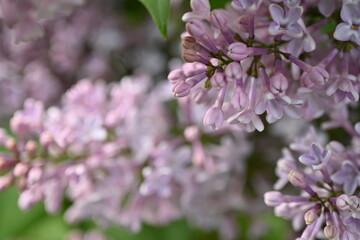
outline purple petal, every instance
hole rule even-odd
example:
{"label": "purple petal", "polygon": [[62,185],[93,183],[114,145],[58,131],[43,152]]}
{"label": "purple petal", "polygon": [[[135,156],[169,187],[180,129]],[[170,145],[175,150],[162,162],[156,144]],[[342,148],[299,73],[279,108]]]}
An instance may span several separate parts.
{"label": "purple petal", "polygon": [[285,108],[284,109],[286,114],[291,117],[297,119],[301,118],[302,114],[302,110],[300,108],[293,106],[295,105],[290,105]]}
{"label": "purple petal", "polygon": [[289,25],[286,31],[287,34],[292,37],[298,38],[302,36],[303,34],[302,28],[301,27],[298,23],[294,23],[294,24]]}
{"label": "purple petal", "polygon": [[306,52],[310,52],[315,50],[316,46],[316,44],[312,36],[308,33],[307,32],[303,42],[303,47]]}
{"label": "purple petal", "polygon": [[342,171],[338,171],[338,172],[331,176],[331,178],[334,182],[339,184],[343,184],[351,179],[352,177],[348,172]]}
{"label": "purple petal", "polygon": [[277,103],[276,100],[269,100],[268,105],[268,109],[270,114],[274,116],[275,118],[280,119],[283,115],[283,109],[280,104]]}
{"label": "purple petal", "polygon": [[351,27],[349,24],[343,23],[339,23],[341,24],[338,24],[334,33],[334,38],[341,41],[346,41],[350,40],[350,39],[353,34],[353,30],[352,32]]}
{"label": "purple petal", "polygon": [[284,18],[285,14],[283,8],[276,4],[270,4],[269,9],[271,15],[274,21],[278,23],[283,23],[285,19]]}
{"label": "purple petal", "polygon": [[241,112],[243,113],[239,115],[238,120],[241,123],[245,124],[250,123],[251,119],[252,119],[252,115],[253,115],[255,114],[251,111],[247,110],[248,111]]}
{"label": "purple petal", "polygon": [[331,15],[334,11],[336,6],[335,5],[335,1],[324,0],[320,0],[319,5],[319,11],[326,17],[332,16]]}
{"label": "purple petal", "polygon": [[356,10],[358,10],[356,5],[352,3],[346,3],[348,4],[344,4],[341,11],[341,17],[344,22],[351,24],[355,21],[353,20],[360,18],[360,13]]}
{"label": "purple petal", "polygon": [[261,120],[257,115],[253,114],[252,121],[253,124],[256,129],[260,132],[262,132],[264,130],[264,126]]}
{"label": "purple petal", "polygon": [[299,161],[304,164],[307,165],[311,166],[317,164],[318,164],[318,163],[312,155],[308,153],[304,154],[299,157]]}
{"label": "purple petal", "polygon": [[315,159],[320,160],[322,159],[322,152],[320,148],[318,147],[316,143],[312,143],[311,147],[310,148],[310,153]]}
{"label": "purple petal", "polygon": [[261,102],[256,106],[255,113],[259,115],[263,114],[266,110],[268,104],[269,103],[265,100]]}
{"label": "purple petal", "polygon": [[286,17],[285,18],[288,24],[295,23],[299,20],[301,16],[303,11],[302,7],[294,7],[296,8],[292,8],[286,13]]}
{"label": "purple petal", "polygon": [[352,195],[355,191],[358,185],[357,183],[357,179],[355,178],[354,178],[350,179],[351,180],[345,182],[344,187],[344,192],[349,195]]}

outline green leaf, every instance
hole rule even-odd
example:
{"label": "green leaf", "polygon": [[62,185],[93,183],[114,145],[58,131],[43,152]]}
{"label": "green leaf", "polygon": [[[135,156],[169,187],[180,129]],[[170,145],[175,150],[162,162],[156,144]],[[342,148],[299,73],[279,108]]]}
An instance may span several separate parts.
{"label": "green leaf", "polygon": [[224,8],[227,3],[231,2],[231,0],[210,0],[211,9]]}
{"label": "green leaf", "polygon": [[164,37],[167,38],[167,25],[169,16],[170,8],[170,0],[139,0],[147,9],[152,17],[158,28]]}

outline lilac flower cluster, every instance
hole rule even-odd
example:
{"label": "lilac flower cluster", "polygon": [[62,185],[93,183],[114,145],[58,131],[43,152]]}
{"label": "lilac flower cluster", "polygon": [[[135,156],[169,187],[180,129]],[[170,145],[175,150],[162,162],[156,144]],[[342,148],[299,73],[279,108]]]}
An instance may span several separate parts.
{"label": "lilac flower cluster", "polygon": [[[46,210],[51,214],[60,210],[65,196],[73,203],[66,212],[65,217],[70,223],[94,218],[99,224],[113,224],[125,226],[134,231],[140,230],[142,221],[151,224],[164,224],[184,216],[204,229],[216,229],[227,239],[233,239],[236,234],[235,214],[242,206],[241,186],[243,185],[244,159],[250,149],[242,133],[234,134],[228,131],[210,134],[198,127],[197,113],[202,111],[187,101],[180,103],[179,110],[182,114],[174,125],[174,116],[169,115],[164,104],[170,100],[167,87],[161,86],[149,92],[149,79],[144,76],[123,78],[120,83],[107,85],[100,81],[82,80],[64,95],[61,107],[51,107],[45,110],[42,102],[31,99],[26,100],[23,109],[16,112],[10,121],[12,136],[4,130],[1,131],[0,142],[8,151],[0,156],[0,168],[3,174],[0,179],[0,189],[5,190],[8,186],[16,184],[21,192],[18,203],[21,208],[27,210],[39,202],[44,202]],[[181,127],[180,132],[173,127]]]}
{"label": "lilac flower cluster", "polygon": [[[7,117],[21,107],[26,98],[32,98],[43,101],[47,106],[57,103],[63,93],[80,79],[85,78],[95,79],[99,78],[114,79],[137,70],[150,75],[155,75],[164,69],[164,55],[158,52],[160,37],[154,37],[154,25],[140,25],[136,28],[129,26],[123,9],[109,9],[110,5],[115,4],[113,0],[95,0],[76,8],[64,17],[60,17],[41,23],[44,30],[44,36],[36,40],[24,42],[14,43],[12,30],[4,28],[0,35],[0,101],[7,103],[0,107],[0,118]],[[155,60],[159,63],[157,67],[149,67],[149,63]],[[12,4],[25,4],[26,1],[6,1]],[[149,36],[149,41],[141,43],[145,36]],[[23,13],[33,14],[29,9]],[[144,51],[153,48],[153,52]],[[53,1],[59,3],[66,1]],[[119,2],[123,4],[123,0]]]}
{"label": "lilac flower cluster", "polygon": [[6,26],[14,29],[14,36],[13,38],[17,43],[21,41],[31,41],[39,38],[44,35],[44,30],[40,22],[50,19],[63,15],[67,15],[71,13],[75,7],[83,5],[85,2],[85,0],[47,0],[49,1],[33,0],[16,1],[8,0],[1,0],[0,5],[1,17]]}
{"label": "lilac flower cluster", "polygon": [[207,102],[212,104],[204,118],[204,124],[219,129],[224,121],[230,124],[235,124],[248,131],[263,131],[264,125],[260,117],[265,111],[267,122],[272,123],[287,115],[291,117],[309,120],[317,118],[337,105],[344,105],[359,100],[359,76],[360,10],[360,2],[356,0],[322,0],[318,1],[308,0],[303,1],[297,0],[233,0],[226,9],[217,9],[210,11],[209,0],[191,0],[192,11],[183,15],[183,20],[186,24],[186,33],[182,35],[183,58],[187,63],[169,74],[168,79],[173,85],[173,92],[176,97],[189,97],[198,103]]}
{"label": "lilac flower cluster", "polygon": [[[358,154],[360,133],[360,124],[358,123],[353,129],[353,144],[347,148],[338,141],[332,141],[324,145],[322,140],[313,128],[310,129],[305,137],[300,137],[290,145],[290,149],[286,148],[283,151],[283,156],[277,163],[276,172],[279,178],[274,187],[276,191],[267,192],[265,195],[265,202],[268,206],[275,207],[275,215],[293,220],[293,227],[297,230],[301,230],[306,223],[306,227],[298,240],[311,240],[323,236],[327,239],[354,240],[360,237],[359,197],[360,175],[360,159]],[[288,182],[302,191],[298,196],[288,195],[279,192]]]}

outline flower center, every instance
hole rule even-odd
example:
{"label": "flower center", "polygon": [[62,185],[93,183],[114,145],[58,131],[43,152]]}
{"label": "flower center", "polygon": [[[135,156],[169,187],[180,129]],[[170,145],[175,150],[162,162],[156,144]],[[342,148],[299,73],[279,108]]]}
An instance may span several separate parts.
{"label": "flower center", "polygon": [[359,26],[357,25],[352,25],[351,28],[353,30],[358,30],[359,28]]}
{"label": "flower center", "polygon": [[286,27],[288,26],[284,25],[280,25],[279,29],[282,30],[286,30],[287,28]]}

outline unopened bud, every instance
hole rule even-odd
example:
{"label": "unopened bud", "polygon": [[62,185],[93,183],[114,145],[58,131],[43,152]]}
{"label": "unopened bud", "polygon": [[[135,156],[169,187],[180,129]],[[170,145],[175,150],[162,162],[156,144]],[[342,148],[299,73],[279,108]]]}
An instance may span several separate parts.
{"label": "unopened bud", "polygon": [[185,61],[190,63],[199,61],[199,57],[196,52],[195,50],[191,49],[185,49],[182,54],[182,56],[184,60]]}
{"label": "unopened bud", "polygon": [[228,21],[227,16],[224,10],[219,10],[219,9],[217,10],[213,10],[211,13],[210,17],[211,23],[214,28],[221,29],[225,27],[226,27]]}
{"label": "unopened bud", "polygon": [[188,83],[184,82],[178,82],[178,83],[174,85],[173,92],[175,96],[176,97],[180,97],[178,98],[184,97],[188,95],[189,95],[190,91],[191,91],[191,87]]}
{"label": "unopened bud", "polygon": [[319,66],[314,66],[316,67],[312,67],[310,71],[307,72],[307,77],[309,81],[317,85],[324,85],[326,81],[327,81],[329,77],[329,73],[323,68]]}
{"label": "unopened bud", "polygon": [[336,201],[336,205],[338,209],[343,210],[348,210],[350,208],[348,204],[350,200],[350,199],[347,195],[343,194],[338,197],[337,197]]}
{"label": "unopened bud", "polygon": [[29,168],[29,166],[27,164],[23,163],[18,163],[14,168],[13,173],[15,177],[18,177],[23,176],[28,172]]}
{"label": "unopened bud", "polygon": [[189,36],[186,36],[181,39],[182,46],[186,49],[194,49],[196,45],[197,44],[195,39],[193,37]]}
{"label": "unopened bud", "polygon": [[228,48],[228,53],[227,53],[229,57],[233,59],[233,60],[240,61],[248,57],[249,55],[249,51],[247,47],[244,43],[236,42],[237,43],[232,43]]}
{"label": "unopened bud", "polygon": [[212,76],[211,81],[212,86],[216,87],[223,88],[226,86],[227,82],[225,78],[225,76],[223,72],[217,72]]}
{"label": "unopened bud", "polygon": [[233,81],[240,80],[243,75],[243,70],[240,64],[241,63],[235,62],[231,62],[233,63],[228,64],[225,69],[225,74],[227,78],[228,81]]}
{"label": "unopened bud", "polygon": [[32,157],[36,155],[37,151],[37,149],[38,147],[36,142],[32,140],[30,140],[26,143],[25,148],[26,152]]}
{"label": "unopened bud", "polygon": [[236,109],[241,110],[247,107],[249,102],[248,96],[244,91],[240,90],[236,90],[236,91],[231,100],[231,102]]}
{"label": "unopened bud", "polygon": [[324,234],[327,238],[332,239],[336,237],[337,233],[337,229],[335,225],[331,224],[332,225],[327,225],[324,229]]}
{"label": "unopened bud", "polygon": [[18,151],[17,150],[17,142],[14,138],[10,138],[6,140],[5,145],[6,148],[14,152]]}
{"label": "unopened bud", "polygon": [[181,69],[177,69],[172,71],[168,74],[168,79],[170,83],[174,84],[181,81],[185,81],[186,78],[184,73]]}
{"label": "unopened bud", "polygon": [[40,137],[40,144],[41,142],[42,146],[47,147],[52,143],[53,143],[54,139],[52,135],[53,134],[51,134],[48,132],[43,132]]}
{"label": "unopened bud", "polygon": [[204,118],[203,122],[205,126],[209,126],[214,129],[219,129],[221,126],[223,122],[224,118],[224,114],[221,108],[220,107],[216,107],[212,106],[214,107],[209,108],[204,117]]}
{"label": "unopened bud", "polygon": [[190,141],[190,142],[195,140],[199,138],[200,134],[199,128],[196,126],[190,126],[186,128],[184,132],[184,137],[185,135],[186,140]]}
{"label": "unopened bud", "polygon": [[271,77],[270,82],[271,83],[270,87],[271,91],[273,94],[284,95],[288,87],[288,81],[286,77],[281,73],[278,73]]}
{"label": "unopened bud", "polygon": [[266,192],[264,196],[264,201],[267,206],[274,207],[278,206],[284,202],[283,196],[280,192],[274,191],[270,191],[272,192]]}
{"label": "unopened bud", "polygon": [[288,178],[289,182],[296,187],[305,188],[307,185],[305,181],[304,176],[300,173],[293,170],[289,172]]}
{"label": "unopened bud", "polygon": [[192,19],[191,21],[186,24],[186,29],[188,33],[192,36],[196,37],[200,37],[205,34],[206,34],[205,26],[204,25],[201,21],[196,19]]}
{"label": "unopened bud", "polygon": [[309,225],[313,223],[318,217],[317,212],[317,210],[313,208],[314,209],[311,209],[304,214],[304,219],[306,224]]}

